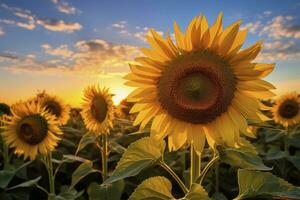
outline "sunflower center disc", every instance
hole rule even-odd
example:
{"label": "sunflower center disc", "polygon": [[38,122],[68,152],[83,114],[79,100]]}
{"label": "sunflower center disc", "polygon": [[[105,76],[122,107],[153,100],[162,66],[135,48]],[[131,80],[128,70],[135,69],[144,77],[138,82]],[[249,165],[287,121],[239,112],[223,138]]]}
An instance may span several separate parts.
{"label": "sunflower center disc", "polygon": [[106,117],[107,113],[108,110],[106,101],[105,100],[102,96],[95,96],[92,102],[91,109],[92,116],[100,123],[104,121]]}
{"label": "sunflower center disc", "polygon": [[279,109],[279,112],[281,116],[288,119],[291,118],[295,117],[298,113],[299,111],[299,107],[298,103],[292,100],[288,100],[282,104]]}
{"label": "sunflower center disc", "polygon": [[213,53],[208,51],[204,51],[200,52],[196,52],[185,55],[183,55],[173,62],[169,63],[170,67],[168,67],[163,71],[158,83],[158,94],[161,105],[169,114],[178,119],[195,124],[199,124],[208,123],[212,121],[217,117],[226,111],[234,96],[235,88],[235,78],[228,64]]}
{"label": "sunflower center disc", "polygon": [[54,101],[50,101],[46,102],[45,106],[47,111],[49,111],[49,112],[57,117],[59,117],[60,116],[62,112],[62,108],[61,108],[60,104]]}
{"label": "sunflower center disc", "polygon": [[33,116],[29,116],[21,120],[19,124],[18,123],[17,132],[18,136],[25,142],[31,145],[35,145],[40,143],[46,137],[48,129],[47,121],[42,117],[38,115],[31,115]]}

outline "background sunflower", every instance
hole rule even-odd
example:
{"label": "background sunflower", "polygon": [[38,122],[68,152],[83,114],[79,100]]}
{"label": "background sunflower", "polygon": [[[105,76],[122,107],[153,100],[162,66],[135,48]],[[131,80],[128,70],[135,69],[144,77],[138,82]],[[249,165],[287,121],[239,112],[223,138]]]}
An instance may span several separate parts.
{"label": "background sunflower", "polygon": [[247,30],[239,30],[240,21],[234,23],[223,30],[222,23],[222,13],[210,28],[205,16],[195,17],[191,22],[183,34],[175,21],[174,26],[176,44],[174,44],[168,33],[165,39],[152,29],[151,34],[146,37],[151,47],[141,49],[144,55],[135,59],[136,63],[130,65],[131,73],[125,76],[126,84],[137,88],[128,96],[128,100],[135,103],[130,113],[139,113],[133,125],[140,125],[142,129],[153,118],[151,133],[157,138],[168,137],[169,150],[176,150],[186,143],[193,143],[197,152],[201,152],[205,144],[205,135],[210,145],[217,143],[232,146],[238,144],[240,131],[247,132],[247,119],[261,121],[266,119],[259,109],[268,109],[260,103],[259,98],[268,98],[274,95],[270,90],[275,88],[273,85],[261,79],[269,74],[274,69],[274,64],[257,63],[252,62],[261,50],[262,42],[258,42],[247,48],[240,51],[247,34]]}
{"label": "background sunflower", "polygon": [[286,127],[297,124],[300,120],[300,99],[299,95],[295,92],[291,92],[278,97],[272,110],[275,122],[279,123]]}
{"label": "background sunflower", "polygon": [[17,103],[12,106],[12,116],[7,116],[7,119],[3,122],[5,123],[3,135],[7,143],[11,148],[15,148],[15,153],[18,155],[24,155],[25,158],[30,157],[31,160],[35,159],[38,154],[46,155],[46,154],[54,149],[60,139],[59,136],[63,134],[59,128],[54,116],[47,112],[45,109],[41,108],[39,103],[37,104],[33,102],[28,101],[26,102],[21,102]]}
{"label": "background sunflower", "polygon": [[56,121],[57,120],[59,125],[65,125],[69,118],[69,114],[70,110],[69,106],[65,105],[61,99],[56,96],[52,96],[44,92],[37,95],[37,101],[40,102],[41,106],[45,108],[45,110],[56,117]]}
{"label": "background sunflower", "polygon": [[114,114],[113,109],[112,94],[109,93],[109,89],[107,88],[102,88],[102,89],[98,86],[91,86],[84,90],[84,102],[82,110],[82,116],[87,129],[91,130],[97,134],[105,134],[109,133],[109,129],[113,127],[113,122]]}

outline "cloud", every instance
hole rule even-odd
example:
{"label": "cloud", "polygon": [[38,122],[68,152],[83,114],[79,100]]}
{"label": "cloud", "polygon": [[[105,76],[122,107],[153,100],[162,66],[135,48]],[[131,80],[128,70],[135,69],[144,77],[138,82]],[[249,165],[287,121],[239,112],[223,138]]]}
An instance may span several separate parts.
{"label": "cloud", "polygon": [[127,23],[126,21],[120,21],[120,22],[112,24],[111,27],[120,29],[124,29],[126,27]]}
{"label": "cloud", "polygon": [[38,19],[36,23],[42,26],[46,29],[51,31],[68,32],[72,32],[78,30],[80,30],[82,27],[79,23],[65,22],[63,20],[53,19],[46,18],[42,19]]}
{"label": "cloud", "polygon": [[275,16],[268,24],[264,25],[263,29],[261,30],[259,34],[262,35],[266,34],[267,35],[270,37],[277,39],[284,38],[293,38],[300,39],[300,24],[293,24],[292,22],[294,18],[295,17],[289,16]]}
{"label": "cloud", "polygon": [[18,57],[13,62],[7,63],[0,63],[0,68],[13,72],[19,72],[38,73],[42,74],[44,73],[57,75],[56,74],[70,73],[82,75],[85,74],[111,74],[128,72],[128,62],[132,61],[136,57],[140,55],[140,52],[137,47],[129,45],[119,44],[114,44],[101,39],[94,39],[90,40],[82,40],[78,41],[73,45],[72,50],[68,46],[64,44],[54,48],[48,44],[41,45],[46,54],[54,55],[59,57],[55,59],[42,60],[42,61],[35,57],[26,56],[24,57]]}
{"label": "cloud", "polygon": [[285,60],[300,59],[300,45],[297,43],[293,41],[282,41],[279,40],[270,42],[264,44],[264,48],[262,52],[259,55],[257,59],[257,61],[271,61],[273,62],[277,60]]}
{"label": "cloud", "polygon": [[11,7],[5,4],[1,4],[1,7],[7,10],[12,12],[14,15],[23,20],[24,21],[19,21],[8,19],[0,19],[0,23],[8,25],[12,25],[15,26],[29,30],[31,30],[35,29],[37,25],[39,25],[48,30],[58,32],[64,32],[71,33],[75,31],[80,30],[82,27],[79,23],[75,22],[66,22],[62,20],[58,19],[44,18],[40,18],[31,13],[31,11],[15,7]]}
{"label": "cloud", "polygon": [[68,47],[68,45],[60,45],[60,46],[56,48],[52,48],[49,44],[44,44],[40,46],[45,50],[46,54],[56,56],[60,56],[66,58],[68,58],[72,56],[73,55],[73,51],[71,51]]}
{"label": "cloud", "polygon": [[268,10],[264,11],[263,14],[267,16],[272,14],[272,11]]}
{"label": "cloud", "polygon": [[81,12],[75,7],[70,5],[67,1],[61,0],[51,0],[57,7],[58,11],[62,13],[69,14],[75,14]]}
{"label": "cloud", "polygon": [[259,21],[255,22],[254,23],[252,22],[248,23],[241,27],[241,29],[245,29],[245,28],[249,30],[249,32],[255,34],[258,30],[259,29],[264,25],[260,22],[262,21]]}
{"label": "cloud", "polygon": [[4,30],[0,27],[0,37],[4,35],[5,34]]}

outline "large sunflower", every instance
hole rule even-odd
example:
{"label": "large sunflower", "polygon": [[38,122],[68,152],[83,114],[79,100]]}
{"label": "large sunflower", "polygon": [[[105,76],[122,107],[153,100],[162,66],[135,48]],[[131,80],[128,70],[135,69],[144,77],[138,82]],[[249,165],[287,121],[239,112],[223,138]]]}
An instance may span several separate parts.
{"label": "large sunflower", "polygon": [[256,58],[262,47],[262,41],[240,51],[246,37],[247,30],[239,31],[240,21],[234,23],[223,30],[222,25],[222,14],[220,14],[214,24],[209,28],[208,23],[205,16],[195,17],[188,26],[184,34],[175,22],[174,26],[176,46],[168,33],[165,39],[152,29],[151,34],[146,37],[151,47],[141,49],[145,57],[135,58],[136,63],[130,65],[131,73],[125,76],[126,84],[137,88],[129,95],[128,100],[136,103],[131,110],[132,113],[139,112],[134,125],[141,124],[142,129],[153,118],[151,133],[158,138],[169,137],[169,150],[176,150],[186,142],[192,142],[199,153],[203,149],[206,137],[210,145],[217,143],[233,146],[239,142],[239,131],[246,132],[247,126],[246,119],[263,120],[264,117],[260,111],[263,106],[258,99],[273,96],[269,89],[275,89],[273,85],[261,79],[269,74],[274,69],[274,64],[255,63],[251,62]]}
{"label": "large sunflower", "polygon": [[38,94],[37,97],[37,101],[40,102],[41,106],[45,108],[49,113],[55,116],[58,123],[60,125],[66,124],[69,118],[69,116],[70,108],[66,105],[64,104],[62,100],[55,96],[49,95],[44,92],[43,95]]}
{"label": "large sunflower", "polygon": [[299,95],[295,92],[291,92],[283,95],[279,97],[278,98],[275,103],[272,110],[274,118],[276,122],[281,124],[286,127],[291,126],[289,125],[294,125],[300,122],[300,99]]}
{"label": "large sunflower", "polygon": [[3,135],[7,143],[11,148],[15,148],[15,153],[19,155],[23,154],[25,158],[29,157],[32,161],[39,154],[46,154],[54,149],[60,139],[59,136],[63,134],[59,128],[54,116],[49,113],[44,109],[41,108],[40,104],[28,101],[29,102],[20,102],[12,106],[12,116],[7,116],[4,122],[4,130]]}
{"label": "large sunflower", "polygon": [[114,119],[113,104],[112,97],[113,95],[109,93],[109,89],[107,88],[99,88],[99,86],[91,86],[84,90],[84,102],[83,106],[82,115],[84,122],[87,128],[88,129],[96,133],[97,134],[105,134],[109,133],[109,129],[113,127],[113,117]]}

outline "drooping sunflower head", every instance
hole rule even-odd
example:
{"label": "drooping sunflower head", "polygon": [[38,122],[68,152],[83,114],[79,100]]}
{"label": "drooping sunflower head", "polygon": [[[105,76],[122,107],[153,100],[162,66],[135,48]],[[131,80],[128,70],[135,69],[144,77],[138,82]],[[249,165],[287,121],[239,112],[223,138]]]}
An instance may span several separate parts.
{"label": "drooping sunflower head", "polygon": [[84,90],[84,102],[83,106],[82,115],[84,122],[87,128],[88,129],[92,131],[96,134],[108,134],[110,129],[113,127],[113,120],[114,116],[113,105],[112,97],[113,95],[109,93],[109,89],[107,88],[102,88],[102,89],[98,86],[91,86]]}
{"label": "drooping sunflower head", "polygon": [[49,113],[38,104],[28,101],[26,102],[21,102],[17,103],[12,106],[12,116],[8,116],[4,122],[5,125],[3,134],[7,144],[12,148],[15,148],[15,153],[19,155],[24,155],[25,158],[30,157],[31,160],[35,159],[38,154],[46,154],[54,149],[60,139],[59,136],[63,134],[59,128],[54,116]]}
{"label": "drooping sunflower head", "polygon": [[175,44],[169,35],[164,38],[153,30],[146,37],[151,47],[141,49],[144,56],[135,59],[136,63],[130,65],[131,73],[125,76],[126,84],[137,88],[129,95],[128,100],[136,103],[130,112],[138,114],[134,125],[140,124],[142,129],[153,117],[151,133],[158,138],[169,137],[169,149],[176,150],[186,142],[191,143],[201,151],[205,143],[205,135],[212,146],[215,142],[232,146],[237,144],[239,140],[239,131],[247,132],[247,119],[261,120],[265,119],[260,110],[263,106],[258,98],[267,98],[274,95],[269,89],[275,89],[273,85],[261,79],[269,74],[274,69],[274,64],[257,63],[252,62],[261,50],[262,41],[240,51],[246,37],[247,30],[239,30],[240,21],[234,23],[223,30],[222,25],[222,14],[220,14],[214,24],[210,28],[204,15],[195,17],[183,33],[175,22],[174,27],[176,43]]}
{"label": "drooping sunflower head", "polygon": [[4,103],[0,103],[0,116],[5,115],[11,115],[11,111],[9,106],[8,105]]}
{"label": "drooping sunflower head", "polygon": [[62,100],[61,101],[58,97],[49,95],[44,92],[43,95],[37,95],[37,101],[40,102],[41,106],[45,108],[46,111],[55,116],[57,121],[58,121],[59,125],[62,125],[66,123],[69,118],[69,114],[70,110],[69,106],[65,105]]}
{"label": "drooping sunflower head", "polygon": [[274,118],[276,122],[281,124],[286,127],[291,126],[289,125],[294,125],[300,122],[300,97],[296,92],[292,92],[283,95],[279,97],[278,98],[275,103],[272,110]]}

